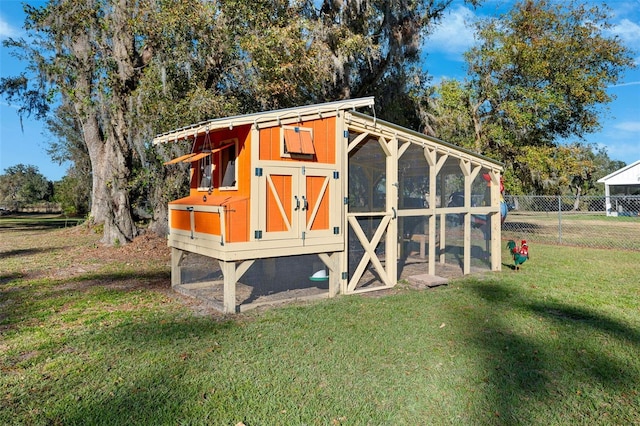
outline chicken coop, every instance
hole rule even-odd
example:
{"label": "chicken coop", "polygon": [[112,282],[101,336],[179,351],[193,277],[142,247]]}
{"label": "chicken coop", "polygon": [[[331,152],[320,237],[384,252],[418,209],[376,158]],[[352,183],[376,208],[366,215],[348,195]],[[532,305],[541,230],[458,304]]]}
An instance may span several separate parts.
{"label": "chicken coop", "polygon": [[153,144],[173,144],[180,141],[191,150],[166,163],[168,168],[178,164],[188,165],[190,193],[169,203],[169,227],[168,244],[171,248],[172,288],[195,297],[203,297],[223,312],[237,312],[277,300],[318,298],[380,290],[395,287],[405,265],[412,262],[425,274],[435,275],[438,264],[452,264],[466,274],[477,268],[496,271],[501,269],[500,218],[500,163],[420,133],[375,118],[374,99],[370,97],[209,120],[157,135]]}

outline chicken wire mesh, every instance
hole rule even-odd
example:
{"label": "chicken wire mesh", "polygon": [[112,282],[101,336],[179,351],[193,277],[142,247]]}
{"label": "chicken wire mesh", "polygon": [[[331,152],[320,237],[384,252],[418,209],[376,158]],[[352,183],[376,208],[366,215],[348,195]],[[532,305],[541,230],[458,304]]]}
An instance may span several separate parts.
{"label": "chicken wire mesh", "polygon": [[504,196],[508,209],[508,214],[502,228],[502,239],[525,240],[542,243],[629,250],[640,250],[640,196],[632,196],[516,196]]}

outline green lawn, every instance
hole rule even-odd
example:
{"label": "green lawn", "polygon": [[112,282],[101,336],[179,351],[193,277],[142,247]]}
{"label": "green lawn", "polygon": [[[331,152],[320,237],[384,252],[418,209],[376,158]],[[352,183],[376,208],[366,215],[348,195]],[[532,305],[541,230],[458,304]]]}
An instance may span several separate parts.
{"label": "green lawn", "polygon": [[0,235],[0,424],[142,424],[272,425],[561,424],[638,424],[640,420],[640,253],[532,245],[531,258],[518,273],[511,270],[466,278],[435,289],[420,291],[405,289],[398,294],[382,297],[347,296],[308,304],[294,305],[230,316],[203,313],[169,290],[170,273],[167,258],[136,262],[126,257],[105,264],[94,258],[97,236],[49,229],[3,231]]}

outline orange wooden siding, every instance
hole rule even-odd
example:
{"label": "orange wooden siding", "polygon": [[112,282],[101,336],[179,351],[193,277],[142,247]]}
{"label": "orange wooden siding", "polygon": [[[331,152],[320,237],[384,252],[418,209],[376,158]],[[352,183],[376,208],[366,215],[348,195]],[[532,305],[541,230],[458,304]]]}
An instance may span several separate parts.
{"label": "orange wooden siding", "polygon": [[220,226],[220,215],[216,213],[206,212],[200,212],[196,211],[194,214],[194,222],[195,224],[194,228],[195,232],[199,232],[214,235],[221,235]]}
{"label": "orange wooden siding", "polygon": [[[306,192],[309,204],[309,208],[307,211],[307,223],[310,230],[325,230],[329,228],[329,188],[325,187],[326,177],[322,176],[306,176]],[[319,207],[315,217],[312,223],[310,223],[312,213],[319,203]]]}
{"label": "orange wooden siding", "polygon": [[[171,202],[170,205],[176,205],[191,206],[195,207],[193,214],[194,220],[194,231],[200,233],[216,236],[221,236],[220,215],[215,212],[198,211],[198,206],[224,206],[225,219],[225,242],[244,242],[249,241],[249,200],[246,198],[236,198],[207,196],[206,202],[201,194],[197,196],[191,196]],[[184,210],[171,210],[170,229],[185,231],[191,231],[191,212]]]}
{"label": "orange wooden siding", "polygon": [[316,155],[309,159],[299,159],[285,158],[281,157],[281,130],[279,126],[261,129],[259,130],[260,139],[259,156],[260,160],[295,161],[310,161],[328,164],[334,164],[336,160],[336,148],[335,131],[336,121],[334,117],[305,121],[293,124],[296,126],[313,129],[313,146]]}
{"label": "orange wooden siding", "polygon": [[191,212],[179,210],[172,210],[170,217],[171,217],[170,224],[170,229],[173,229],[186,231],[190,231],[191,228],[190,213]]}
{"label": "orange wooden siding", "polygon": [[[291,223],[292,197],[291,191],[292,187],[292,175],[271,175],[270,177],[273,184],[273,188],[267,184],[266,217],[266,231],[271,232],[288,231]],[[280,211],[281,206],[284,211],[285,215]]]}
{"label": "orange wooden siding", "polygon": [[229,208],[226,213],[226,221],[225,223],[228,242],[244,242],[249,241],[249,199],[241,199],[229,204]]}
{"label": "orange wooden siding", "polygon": [[[238,190],[220,190],[219,164],[224,153],[220,150],[212,154],[212,163],[217,165],[213,175],[213,189],[210,195],[217,196],[233,196],[250,197],[251,163],[251,145],[250,141],[251,129],[251,125],[237,126],[232,129],[223,129],[210,132],[208,142],[205,135],[199,135],[196,142],[195,151],[205,149],[207,144],[211,144],[209,148],[214,150],[219,147],[225,145],[221,142],[236,138],[238,141],[236,156],[237,180],[236,186]],[[199,178],[198,173],[192,173],[190,184],[190,195],[201,195],[208,191],[199,191],[197,179]]]}

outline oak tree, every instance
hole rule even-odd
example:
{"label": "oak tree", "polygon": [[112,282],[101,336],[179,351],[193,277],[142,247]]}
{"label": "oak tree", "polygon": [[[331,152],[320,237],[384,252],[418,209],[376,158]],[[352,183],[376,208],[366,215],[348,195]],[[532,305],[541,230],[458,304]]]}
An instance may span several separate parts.
{"label": "oak tree", "polygon": [[[462,125],[463,145],[505,162],[509,174],[518,180],[515,190],[527,192],[545,191],[547,179],[543,167],[538,170],[533,169],[538,162],[531,160],[544,157],[546,162],[557,159],[558,163],[551,168],[564,171],[561,160],[566,151],[573,151],[575,147],[562,147],[560,141],[572,138],[579,139],[599,129],[604,106],[613,99],[606,87],[617,83],[626,69],[633,66],[631,52],[619,38],[609,35],[607,30],[611,28],[609,10],[604,6],[575,2],[554,2],[547,0],[525,0],[518,3],[505,15],[481,21],[477,25],[477,44],[465,54],[468,65],[468,79],[461,83],[445,82],[436,89],[439,122],[433,122],[434,127],[440,126],[440,133],[447,136],[452,134],[451,125]],[[464,116],[460,110],[466,110],[471,121],[455,119]]]}

